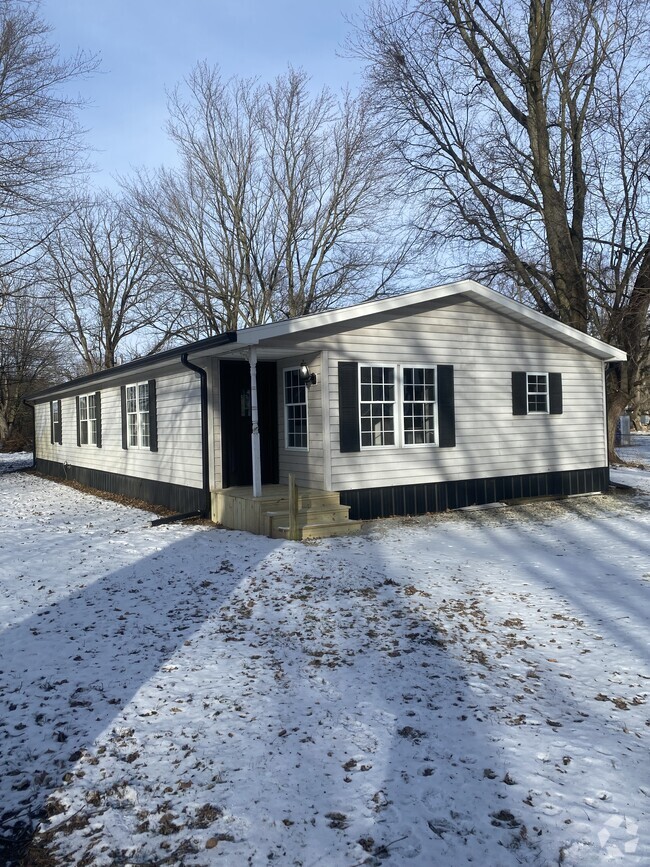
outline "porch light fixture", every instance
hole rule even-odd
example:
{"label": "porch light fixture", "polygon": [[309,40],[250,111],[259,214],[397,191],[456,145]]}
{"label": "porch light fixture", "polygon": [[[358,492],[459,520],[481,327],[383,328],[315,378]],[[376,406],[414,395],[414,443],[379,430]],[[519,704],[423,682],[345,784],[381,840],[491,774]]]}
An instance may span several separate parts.
{"label": "porch light fixture", "polygon": [[301,382],[307,385],[312,385],[316,384],[317,379],[315,373],[311,372],[309,367],[304,360],[301,363],[299,370],[299,377]]}

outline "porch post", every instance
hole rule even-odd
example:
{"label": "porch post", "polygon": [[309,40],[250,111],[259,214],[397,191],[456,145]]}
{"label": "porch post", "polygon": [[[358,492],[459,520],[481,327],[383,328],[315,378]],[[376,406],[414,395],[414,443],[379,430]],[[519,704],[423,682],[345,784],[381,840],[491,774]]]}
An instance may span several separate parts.
{"label": "porch post", "polygon": [[260,497],[262,492],[259,426],[258,404],[257,393],[257,346],[251,346],[249,350],[249,357],[251,384],[251,415],[252,429],[251,438],[252,460],[253,492],[253,497]]}

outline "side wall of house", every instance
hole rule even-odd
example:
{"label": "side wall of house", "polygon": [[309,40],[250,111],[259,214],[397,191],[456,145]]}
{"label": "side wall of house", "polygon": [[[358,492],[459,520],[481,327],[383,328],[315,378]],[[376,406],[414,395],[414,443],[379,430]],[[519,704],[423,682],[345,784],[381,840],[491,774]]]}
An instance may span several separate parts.
{"label": "side wall of house", "polygon": [[166,505],[179,510],[196,508],[201,499],[202,483],[200,381],[194,373],[183,370],[156,378],[157,452],[146,448],[122,448],[122,415],[120,385],[87,388],[79,394],[101,392],[101,448],[92,444],[77,446],[76,395],[61,397],[62,443],[51,443],[50,402],[35,405],[36,466],[47,473],[73,479],[92,486]]}
{"label": "side wall of house", "polygon": [[[605,412],[601,361],[517,322],[468,300],[452,306],[357,329],[328,338],[328,369],[322,381],[327,384],[330,422],[331,487],[340,491],[437,482],[538,474],[607,467],[607,456],[604,429]],[[340,452],[338,369],[338,361],[351,361],[374,365],[453,365],[456,447],[442,448],[433,445],[364,448],[355,452]],[[562,374],[563,413],[555,415],[547,414],[513,415],[512,371],[555,372]]]}
{"label": "side wall of house", "polygon": [[[605,414],[602,361],[471,301],[464,301],[452,306],[355,329],[321,339],[321,353],[300,353],[278,361],[279,482],[286,483],[289,471],[295,473],[298,485],[346,492],[447,484],[451,488],[436,491],[433,499],[444,507],[457,500],[459,504],[494,499],[603,489],[606,484]],[[395,365],[398,372],[408,365],[453,365],[456,446],[444,448],[435,445],[362,448],[356,452],[341,452],[338,364],[342,360],[380,366]],[[298,366],[304,358],[317,376],[317,383],[308,389],[309,450],[305,451],[285,447],[284,369]],[[513,415],[512,375],[514,371],[561,373],[563,413]],[[484,492],[454,488],[471,480],[487,480]],[[503,484],[490,484],[493,479],[503,480]],[[398,443],[404,435],[398,428]]]}

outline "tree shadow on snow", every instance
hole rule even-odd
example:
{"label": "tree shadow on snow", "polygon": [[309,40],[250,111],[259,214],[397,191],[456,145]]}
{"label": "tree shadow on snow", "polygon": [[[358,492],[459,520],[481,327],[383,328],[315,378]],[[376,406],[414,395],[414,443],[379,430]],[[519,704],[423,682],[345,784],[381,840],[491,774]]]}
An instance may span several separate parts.
{"label": "tree shadow on snow", "polygon": [[[256,565],[251,559],[241,569],[225,558],[229,555],[236,560],[237,535],[201,532],[96,580],[77,592],[42,608],[0,634],[0,740],[4,772],[0,785],[0,862],[11,862],[11,852],[19,852],[46,811],[46,799],[66,778],[77,761],[141,689],[209,617],[218,620],[218,611],[248,569]],[[265,539],[259,557],[277,544]]]}

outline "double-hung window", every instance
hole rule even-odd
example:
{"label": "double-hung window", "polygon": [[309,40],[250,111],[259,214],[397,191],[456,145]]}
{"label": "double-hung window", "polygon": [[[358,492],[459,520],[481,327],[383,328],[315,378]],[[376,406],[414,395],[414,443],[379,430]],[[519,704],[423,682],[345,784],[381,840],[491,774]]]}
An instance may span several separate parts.
{"label": "double-hung window", "polygon": [[51,423],[51,444],[62,444],[62,423],[61,400],[55,400],[50,403]]}
{"label": "double-hung window", "polygon": [[306,383],[300,380],[299,368],[284,370],[284,396],[285,418],[285,444],[287,448],[308,450],[308,426],[307,393]]}
{"label": "double-hung window", "polygon": [[391,366],[372,366],[360,365],[359,370],[360,402],[360,425],[361,447],[396,446],[395,407],[395,368]]}
{"label": "double-hung window", "polygon": [[403,406],[403,425],[404,445],[436,444],[436,367],[403,367],[402,372]]}
{"label": "double-hung window", "polygon": [[538,414],[561,415],[563,411],[563,399],[562,374],[558,372],[540,372],[512,371],[512,407],[513,415],[522,416]]}
{"label": "double-hung window", "polygon": [[[451,448],[456,446],[456,434],[454,388],[454,366],[446,364],[408,364],[376,365],[349,361],[338,361],[339,443],[341,454],[379,447],[395,447]],[[551,396],[553,382],[550,374]]]}
{"label": "double-hung window", "polygon": [[145,382],[126,386],[126,413],[128,448],[150,448],[150,407],[149,384]]}
{"label": "double-hung window", "polygon": [[549,413],[549,394],[548,373],[526,373],[526,380],[527,406],[528,413]]}
{"label": "double-hung window", "polygon": [[79,435],[79,441],[81,445],[98,445],[98,426],[97,395],[95,393],[79,396],[78,413]]}

